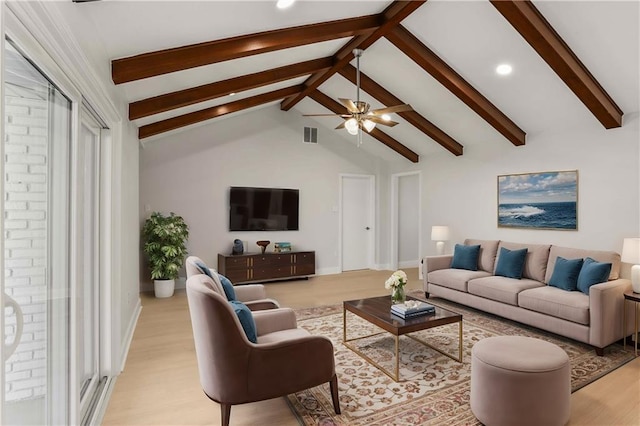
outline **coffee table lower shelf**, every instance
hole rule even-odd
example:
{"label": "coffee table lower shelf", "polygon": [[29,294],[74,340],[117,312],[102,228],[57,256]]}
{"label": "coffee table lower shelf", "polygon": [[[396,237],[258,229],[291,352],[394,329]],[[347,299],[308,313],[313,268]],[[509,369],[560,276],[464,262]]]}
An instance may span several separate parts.
{"label": "coffee table lower shelf", "polygon": [[[393,327],[391,322],[386,321],[384,325],[392,330],[387,329],[380,332],[348,339],[347,336],[347,310],[368,321],[366,315],[361,315],[358,309],[350,309],[346,301],[343,310],[343,344],[348,348],[395,381],[400,382],[399,371],[399,344],[400,336],[404,335],[460,363],[463,356],[462,352],[463,348],[462,341],[462,315],[456,314],[443,323],[437,325],[443,325],[457,322],[459,335],[458,344],[458,358],[428,343],[423,340],[409,334],[409,331],[403,331],[403,327]],[[359,340],[379,335],[388,332],[394,336],[395,356],[395,365],[394,372],[390,372],[377,362],[357,348],[355,344],[349,343]],[[413,331],[419,331],[434,328],[428,322],[423,321],[425,326]],[[381,326],[377,321],[369,321],[372,325]],[[405,322],[399,318],[395,321]]]}

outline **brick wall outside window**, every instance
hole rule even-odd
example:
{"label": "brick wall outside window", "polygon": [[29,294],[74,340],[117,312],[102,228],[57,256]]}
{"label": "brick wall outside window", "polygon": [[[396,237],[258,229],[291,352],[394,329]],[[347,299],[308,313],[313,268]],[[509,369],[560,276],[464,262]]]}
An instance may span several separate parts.
{"label": "brick wall outside window", "polygon": [[[48,100],[29,99],[16,96],[6,95],[5,128],[5,189],[4,198],[5,206],[4,223],[5,253],[5,292],[17,301],[23,311],[24,327],[20,343],[6,364],[5,370],[6,378],[5,397],[8,402],[44,396],[46,389],[47,315],[47,254],[48,140]],[[7,309],[5,330],[8,342],[12,342],[15,334],[16,322],[12,311]]]}

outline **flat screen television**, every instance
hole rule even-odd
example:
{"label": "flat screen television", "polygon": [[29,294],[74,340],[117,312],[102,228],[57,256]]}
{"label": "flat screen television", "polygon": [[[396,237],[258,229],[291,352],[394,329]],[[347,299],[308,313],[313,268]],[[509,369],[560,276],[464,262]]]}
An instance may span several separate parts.
{"label": "flat screen television", "polygon": [[261,188],[251,187],[230,187],[229,196],[229,231],[286,231],[299,229],[299,190],[295,189]]}

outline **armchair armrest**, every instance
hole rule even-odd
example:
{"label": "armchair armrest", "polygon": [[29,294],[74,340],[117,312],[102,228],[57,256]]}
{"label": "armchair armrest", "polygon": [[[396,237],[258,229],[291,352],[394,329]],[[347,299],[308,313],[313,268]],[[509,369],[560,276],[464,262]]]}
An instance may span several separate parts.
{"label": "armchair armrest", "polygon": [[334,352],[333,346],[330,340],[323,336],[308,335],[303,337],[254,346],[251,352],[248,362],[248,372],[249,388],[253,392],[257,392],[261,398],[273,397],[294,392],[328,382],[335,375]]}
{"label": "armchair armrest", "polygon": [[275,309],[280,308],[278,302],[272,299],[261,299],[259,300],[254,300],[243,302],[251,311],[257,311]]}
{"label": "armchair armrest", "polygon": [[251,284],[247,285],[242,285],[234,286],[234,290],[236,294],[237,299],[244,303],[254,300],[266,299],[267,297],[264,285],[260,284]]}
{"label": "armchair armrest", "polygon": [[297,321],[294,311],[290,308],[280,308],[274,309],[257,311],[252,313],[256,326],[257,335],[259,336],[278,331],[297,328]]}
{"label": "armchair armrest", "polygon": [[[590,313],[590,334],[589,343],[597,347],[602,348],[622,338],[623,336],[623,308],[624,298],[623,293],[631,289],[631,284],[629,279],[618,279],[608,282],[594,285],[590,287],[589,295]],[[627,320],[627,324],[632,323]]]}

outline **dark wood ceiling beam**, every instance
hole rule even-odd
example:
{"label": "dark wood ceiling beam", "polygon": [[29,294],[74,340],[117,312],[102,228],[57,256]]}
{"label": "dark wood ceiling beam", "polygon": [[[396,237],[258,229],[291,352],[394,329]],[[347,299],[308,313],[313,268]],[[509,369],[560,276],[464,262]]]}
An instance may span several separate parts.
{"label": "dark wood ceiling beam", "polygon": [[119,84],[224,61],[304,45],[358,35],[369,32],[379,27],[382,22],[379,15],[364,16],[275,30],[190,45],[146,53],[112,61],[112,78],[115,84]]}
{"label": "dark wood ceiling beam", "polygon": [[229,79],[196,87],[161,95],[134,102],[129,104],[129,119],[134,120],[174,109],[210,100],[233,93],[240,92],[276,83],[330,68],[333,62],[331,57],[326,57],[284,66],[260,72]]}
{"label": "dark wood ceiling beam", "polygon": [[[379,129],[375,128],[372,132],[369,132],[370,135],[410,161],[417,164],[419,160],[419,155]],[[341,104],[318,90],[309,93],[309,97],[336,114],[343,114],[348,113],[347,109]]]}
{"label": "dark wood ceiling beam", "polygon": [[334,56],[334,65],[329,69],[315,74],[311,76],[304,82],[305,90],[299,94],[284,100],[281,104],[281,109],[287,111],[315,90],[323,83],[340,70],[354,58],[353,51],[354,48],[365,49],[369,47],[378,40],[386,35],[404,19],[424,4],[428,0],[415,0],[413,1],[395,1],[390,5],[379,15],[382,23],[378,28],[368,34],[362,35],[355,37],[341,48]]}
{"label": "dark wood ceiling beam", "polygon": [[[459,156],[463,154],[463,146],[416,111],[413,110],[396,113],[408,122],[453,154]],[[395,96],[377,83],[365,74],[361,72],[360,77],[361,88],[386,106],[400,105],[406,103]],[[356,84],[356,76],[357,72],[356,68],[348,64],[338,72],[354,84]]]}
{"label": "dark wood ceiling beam", "polygon": [[592,113],[602,124],[607,129],[619,127],[622,125],[622,118],[623,112],[551,25],[531,2],[522,0],[515,1],[511,0],[491,0],[492,4],[547,63]]}
{"label": "dark wood ceiling beam", "polygon": [[215,118],[228,114],[282,99],[293,94],[297,93],[303,89],[302,85],[297,85],[265,93],[244,99],[186,114],[139,127],[139,139],[145,138],[193,124],[203,121]]}
{"label": "dark wood ceiling beam", "polygon": [[524,145],[526,134],[511,120],[432,51],[402,26],[398,25],[385,37],[394,45],[442,84],[516,146]]}

